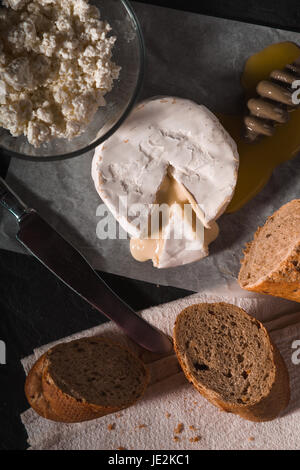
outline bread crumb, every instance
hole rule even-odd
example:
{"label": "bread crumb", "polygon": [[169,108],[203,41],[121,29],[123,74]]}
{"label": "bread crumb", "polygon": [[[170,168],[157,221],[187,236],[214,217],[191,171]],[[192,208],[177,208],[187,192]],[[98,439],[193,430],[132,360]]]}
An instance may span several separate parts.
{"label": "bread crumb", "polygon": [[124,142],[124,143],[128,143],[129,141],[129,139],[125,139]]}
{"label": "bread crumb", "polygon": [[148,426],[145,424],[140,424],[136,426],[135,429],[140,429],[145,428]]}
{"label": "bread crumb", "polygon": [[250,441],[255,441],[255,438],[252,436],[251,436],[247,439]]}
{"label": "bread crumb", "polygon": [[175,442],[179,442],[180,440],[181,439],[177,436],[174,436],[173,439]]}
{"label": "bread crumb", "polygon": [[179,423],[175,429],[174,428],[174,433],[176,434],[180,434],[183,430],[184,429],[184,425],[183,423]]}
{"label": "bread crumb", "polygon": [[192,443],[194,442],[198,442],[202,439],[201,438],[200,436],[194,436],[196,437],[192,437],[188,440]]}
{"label": "bread crumb", "polygon": [[190,425],[189,428],[191,430],[196,430],[195,426],[194,425]]}
{"label": "bread crumb", "polygon": [[116,414],[116,417],[118,418],[123,416],[123,413],[120,413]]}
{"label": "bread crumb", "polygon": [[172,415],[168,412],[165,413],[166,418],[170,418],[171,416]]}
{"label": "bread crumb", "polygon": [[112,424],[108,424],[107,427],[108,431],[111,431],[115,429],[115,423],[110,423]]}

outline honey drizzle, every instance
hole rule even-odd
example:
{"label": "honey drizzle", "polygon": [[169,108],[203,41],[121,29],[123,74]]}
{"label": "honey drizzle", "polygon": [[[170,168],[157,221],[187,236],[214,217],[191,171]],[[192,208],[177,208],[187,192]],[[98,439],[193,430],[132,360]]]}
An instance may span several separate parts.
{"label": "honey drizzle", "polygon": [[[217,115],[225,128],[237,143],[240,159],[240,165],[237,184],[234,196],[227,209],[228,213],[237,211],[260,191],[268,181],[274,168],[278,165],[293,158],[300,151],[300,107],[290,113],[289,123],[277,125],[273,137],[263,137],[257,142],[249,143],[243,138],[244,126],[242,115]],[[299,46],[291,42],[284,42],[269,46],[260,52],[250,57],[246,63],[241,80],[245,93],[245,100],[256,96],[256,87],[259,82],[268,78],[271,72],[276,69],[282,69],[287,65],[295,61],[300,56]]]}

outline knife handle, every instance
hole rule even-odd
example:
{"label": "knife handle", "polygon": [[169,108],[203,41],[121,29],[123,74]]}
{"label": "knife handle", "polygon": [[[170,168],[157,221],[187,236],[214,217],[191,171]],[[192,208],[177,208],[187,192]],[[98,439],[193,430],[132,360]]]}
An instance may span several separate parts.
{"label": "knife handle", "polygon": [[29,208],[14,192],[7,184],[1,176],[0,179],[0,204],[4,207],[14,215],[19,223],[22,218],[30,212]]}

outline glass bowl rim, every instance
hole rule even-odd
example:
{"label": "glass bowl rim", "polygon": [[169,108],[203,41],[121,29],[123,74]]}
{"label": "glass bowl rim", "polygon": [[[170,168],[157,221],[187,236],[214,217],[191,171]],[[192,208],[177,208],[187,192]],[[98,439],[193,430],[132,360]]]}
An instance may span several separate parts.
{"label": "glass bowl rim", "polygon": [[117,130],[129,115],[140,93],[144,77],[145,67],[145,43],[141,27],[138,19],[133,9],[128,0],[120,0],[128,14],[135,24],[139,47],[140,58],[137,82],[135,88],[134,92],[125,110],[115,124],[102,136],[90,144],[83,148],[66,154],[51,156],[47,156],[43,157],[39,156],[36,157],[20,153],[6,148],[0,145],[0,149],[9,157],[11,157],[34,162],[42,162],[59,161],[77,157],[82,155],[94,149],[106,140],[117,131]]}

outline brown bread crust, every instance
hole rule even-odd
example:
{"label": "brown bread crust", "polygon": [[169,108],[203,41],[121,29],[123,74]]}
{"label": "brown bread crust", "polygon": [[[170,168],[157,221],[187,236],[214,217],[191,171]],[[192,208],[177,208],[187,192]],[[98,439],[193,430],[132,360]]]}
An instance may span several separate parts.
{"label": "brown bread crust", "polygon": [[[101,417],[128,407],[135,403],[137,399],[130,400],[125,405],[118,407],[100,406],[77,399],[63,392],[55,383],[50,374],[48,369],[51,353],[55,347],[45,353],[35,364],[29,373],[25,385],[25,391],[27,399],[31,407],[41,416],[50,420],[68,423],[73,423],[87,421]],[[116,346],[135,357],[136,362],[144,368],[145,374],[145,378],[141,395],[143,395],[147,387],[149,380],[149,372],[140,359],[130,351],[119,345]],[[93,341],[103,341],[103,339],[92,337]],[[106,343],[116,344],[105,339]]]}
{"label": "brown bread crust", "polygon": [[[178,329],[179,318],[184,315],[191,308],[195,308],[196,304],[183,310],[177,317],[174,328],[174,347],[178,360],[185,375],[189,382],[208,400],[222,411],[228,412],[236,414],[245,419],[256,422],[261,422],[273,420],[287,407],[290,399],[290,388],[288,371],[280,353],[269,337],[269,345],[273,355],[273,360],[275,367],[275,378],[272,387],[267,396],[263,397],[260,401],[250,404],[237,404],[224,401],[221,395],[199,383],[191,373],[185,361],[184,354],[182,354],[178,346],[176,339],[180,333]],[[242,314],[249,316],[243,309],[240,309]],[[263,325],[257,320],[262,329],[266,331]],[[222,305],[222,302],[217,305]]]}
{"label": "brown bread crust", "polygon": [[30,371],[26,379],[25,386],[25,394],[28,402],[31,407],[41,416],[50,420],[55,421],[60,421],[60,420],[51,407],[50,403],[47,401],[43,393],[42,382],[42,377],[45,365],[44,361],[46,356],[44,353],[38,360],[34,365]]}
{"label": "brown bread crust", "polygon": [[[253,284],[247,284],[242,280],[243,276],[242,275],[245,269],[245,264],[248,259],[250,251],[258,239],[263,227],[259,227],[254,236],[254,240],[246,245],[244,252],[244,257],[241,261],[241,267],[238,279],[240,287],[246,290],[288,299],[294,301],[300,302],[300,240],[291,246],[291,250],[279,265],[273,270]],[[278,211],[268,218],[265,225],[276,216],[277,213],[288,208],[292,211],[294,208],[299,206],[300,200],[293,200],[280,208]]]}
{"label": "brown bread crust", "polygon": [[[241,275],[239,274],[238,280],[240,287],[246,290],[288,299],[295,301],[300,302],[300,241],[288,257],[283,261],[278,268],[262,279],[254,284],[250,285],[244,285],[241,281]],[[253,242],[248,244],[244,252],[245,257],[241,263],[243,267],[246,258],[251,248],[252,243],[254,243],[260,230],[258,228]]]}

